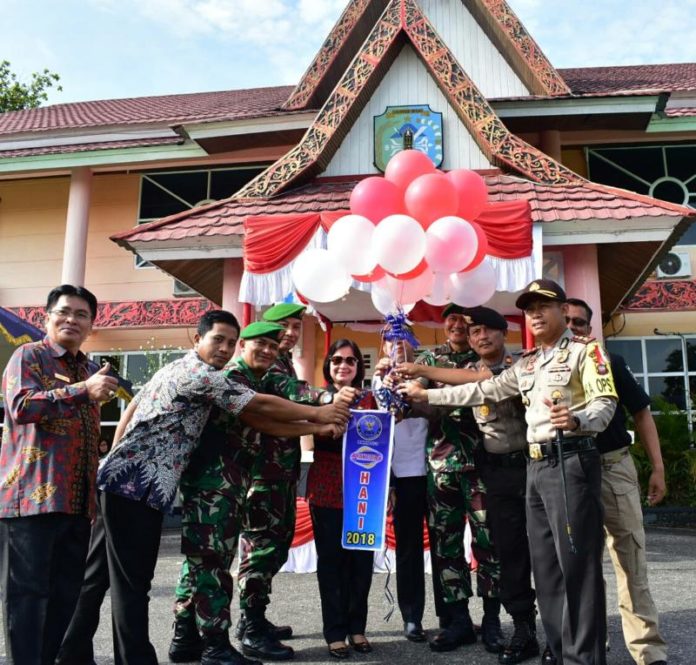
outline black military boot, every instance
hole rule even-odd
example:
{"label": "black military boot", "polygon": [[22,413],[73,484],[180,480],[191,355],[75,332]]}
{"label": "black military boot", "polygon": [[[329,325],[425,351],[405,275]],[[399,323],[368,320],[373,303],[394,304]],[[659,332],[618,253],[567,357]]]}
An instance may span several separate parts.
{"label": "black military boot", "polygon": [[468,601],[460,601],[447,608],[450,610],[449,625],[445,628],[437,633],[429,642],[429,646],[432,651],[440,652],[453,650],[460,646],[470,644],[476,643],[477,639],[471,618],[468,609]]}
{"label": "black military boot", "polygon": [[481,638],[486,650],[491,653],[500,653],[504,647],[504,638],[501,627],[499,615],[500,615],[501,603],[498,598],[483,598],[484,614],[481,625]]}
{"label": "black military boot", "polygon": [[260,661],[254,660],[247,658],[238,652],[230,643],[227,631],[223,632],[212,633],[204,636],[204,648],[200,659],[202,665],[263,665]]}
{"label": "black military boot", "polygon": [[[282,626],[276,626],[269,620],[264,617],[268,630],[277,640],[290,639],[293,635],[292,627],[288,625]],[[238,640],[242,641],[247,625],[246,611],[242,610],[238,621],[235,628],[235,635]]]}
{"label": "black military boot", "polygon": [[281,643],[270,631],[268,627],[269,623],[265,618],[263,609],[248,609],[246,613],[246,626],[242,643],[242,650],[245,655],[256,657],[266,660],[290,660],[294,658],[294,650],[290,647]]}
{"label": "black military boot", "polygon": [[535,612],[527,614],[513,615],[514,631],[510,641],[499,654],[498,660],[501,665],[514,665],[539,654],[539,645],[536,636],[536,627]]}
{"label": "black military boot", "polygon": [[170,661],[175,663],[196,661],[200,660],[203,649],[203,641],[198,631],[196,624],[195,615],[191,612],[189,616],[185,617],[176,617],[174,623],[174,635],[170,644],[168,654]]}

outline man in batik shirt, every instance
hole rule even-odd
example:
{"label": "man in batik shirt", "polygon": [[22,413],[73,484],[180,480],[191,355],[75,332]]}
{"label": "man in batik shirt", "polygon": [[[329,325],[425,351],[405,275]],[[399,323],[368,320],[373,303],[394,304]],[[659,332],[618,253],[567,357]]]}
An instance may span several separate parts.
{"label": "man in batik shirt", "polygon": [[3,591],[3,612],[8,662],[24,665],[38,665],[54,661],[80,592],[90,532],[90,521],[95,509],[94,489],[100,433],[99,403],[113,398],[118,385],[116,379],[107,375],[108,366],[94,373],[80,347],[90,333],[97,311],[97,301],[92,293],[82,287],[63,285],[52,290],[47,297],[46,337],[42,341],[26,344],[17,349],[9,361],[3,377],[5,416],[2,445],[0,449],[0,585]]}

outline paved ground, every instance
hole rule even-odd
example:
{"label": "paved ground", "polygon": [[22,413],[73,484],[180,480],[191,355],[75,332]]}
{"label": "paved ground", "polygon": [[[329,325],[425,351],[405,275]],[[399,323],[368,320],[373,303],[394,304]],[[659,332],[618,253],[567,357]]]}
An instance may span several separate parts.
{"label": "paved ground", "polygon": [[[653,594],[661,612],[663,632],[670,646],[669,665],[693,665],[696,661],[696,639],[693,634],[696,623],[696,530],[650,529],[648,533],[648,556]],[[348,661],[365,665],[377,663],[417,663],[421,665],[444,665],[451,662],[481,665],[497,663],[496,656],[486,653],[480,644],[463,648],[448,654],[434,654],[424,645],[407,643],[400,635],[401,623],[397,612],[389,624],[383,621],[386,608],[383,591],[386,575],[375,575],[371,597],[368,635],[376,649],[372,654],[364,656],[356,654]],[[328,656],[321,634],[320,609],[315,575],[280,574],[276,579],[269,618],[292,624],[297,637],[289,642],[296,650],[296,665],[308,663],[334,665],[337,661]],[[166,655],[171,632],[171,597],[180,561],[177,532],[169,531],[164,536],[151,600],[151,636],[162,663],[167,663]],[[608,559],[604,562],[607,581],[611,650],[608,656],[608,665],[633,665],[623,643],[616,605],[613,570]],[[95,644],[97,665],[113,665],[108,599],[102,610],[102,620]],[[436,626],[432,602],[428,601],[424,623],[426,629]],[[480,601],[473,600],[472,614],[477,622],[481,613]],[[503,629],[509,634],[512,626],[506,616]],[[395,594],[395,582],[392,577],[391,587]],[[0,664],[5,665],[7,661],[0,656]],[[528,663],[539,663],[534,658]],[[0,634],[0,646],[4,640]]]}

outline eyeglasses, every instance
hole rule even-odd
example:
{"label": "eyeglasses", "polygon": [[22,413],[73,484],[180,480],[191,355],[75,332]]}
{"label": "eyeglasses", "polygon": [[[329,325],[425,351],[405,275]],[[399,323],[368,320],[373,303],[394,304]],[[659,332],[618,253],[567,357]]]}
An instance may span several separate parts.
{"label": "eyeglasses", "polygon": [[344,356],[337,355],[331,357],[330,361],[333,366],[339,366],[344,363],[351,367],[356,366],[358,359],[353,356],[344,357]]}
{"label": "eyeglasses", "polygon": [[91,320],[91,315],[88,311],[80,310],[75,311],[68,308],[61,308],[59,309],[54,309],[49,312],[61,318],[65,318],[66,319],[71,317],[77,320],[86,322]]}
{"label": "eyeglasses", "polygon": [[577,327],[585,327],[589,325],[589,321],[578,317],[567,317],[566,315],[565,320],[566,324],[571,324]]}

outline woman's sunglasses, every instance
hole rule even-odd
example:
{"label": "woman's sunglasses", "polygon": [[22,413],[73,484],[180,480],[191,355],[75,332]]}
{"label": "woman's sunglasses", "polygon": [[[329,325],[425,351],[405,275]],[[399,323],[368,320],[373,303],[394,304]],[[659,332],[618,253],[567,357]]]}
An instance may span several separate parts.
{"label": "woman's sunglasses", "polygon": [[331,357],[330,361],[333,366],[339,366],[344,363],[351,367],[355,366],[357,363],[357,358],[353,356],[344,357],[344,356],[337,355]]}

